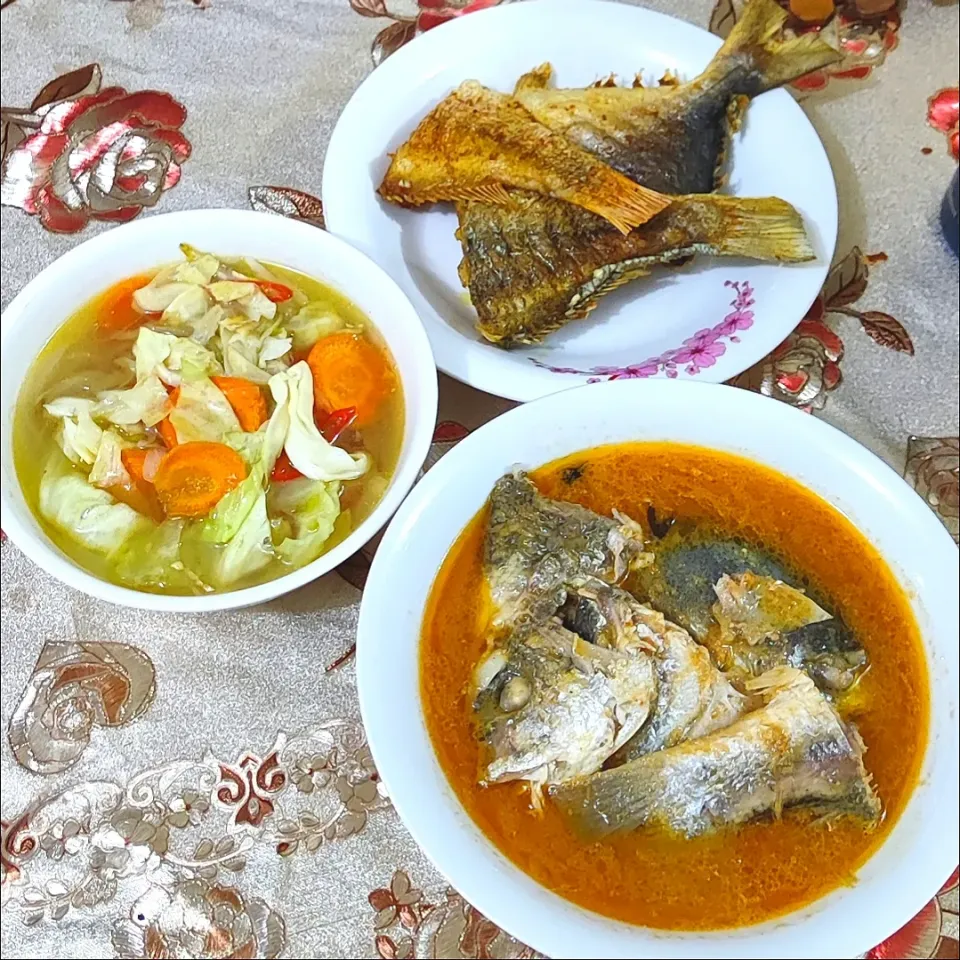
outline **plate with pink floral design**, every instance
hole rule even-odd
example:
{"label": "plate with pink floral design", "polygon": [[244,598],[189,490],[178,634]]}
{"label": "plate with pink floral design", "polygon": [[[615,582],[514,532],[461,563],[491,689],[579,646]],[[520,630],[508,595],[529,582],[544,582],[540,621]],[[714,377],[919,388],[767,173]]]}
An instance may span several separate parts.
{"label": "plate with pink floral design", "polygon": [[571,322],[538,345],[505,350],[488,343],[475,330],[476,315],[456,271],[462,256],[454,210],[445,204],[406,210],[386,203],[376,193],[390,158],[422,118],[464,80],[474,79],[495,90],[510,92],[520,75],[549,60],[559,87],[585,87],[612,74],[628,85],[639,72],[648,83],[671,71],[685,81],[698,75],[717,52],[721,40],[699,27],[643,8],[598,0],[528,0],[469,13],[423,34],[380,64],[350,99],[332,135],[325,162],[322,195],[327,227],[375,260],[394,277],[413,302],[427,330],[440,370],[479,389],[521,402],[584,383],[627,378],[658,378],[721,382],[736,376],[770,352],[796,327],[821,288],[833,254],[837,230],[837,195],[831,168],[819,137],[794,98],[782,88],[765,93],[750,102],[742,129],[732,140],[725,193],[747,197],[780,197],[801,213],[816,256],[811,262],[787,265],[702,256],[681,267],[661,268],[608,294],[587,318]]}

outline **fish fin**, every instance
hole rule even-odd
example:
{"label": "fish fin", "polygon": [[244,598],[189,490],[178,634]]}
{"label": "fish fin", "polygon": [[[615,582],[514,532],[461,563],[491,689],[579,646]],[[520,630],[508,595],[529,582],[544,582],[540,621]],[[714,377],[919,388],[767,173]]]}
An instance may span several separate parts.
{"label": "fish fin", "polygon": [[430,202],[475,200],[501,205],[509,201],[505,187],[521,188],[565,201],[600,215],[624,234],[650,219],[672,202],[672,198],[637,184],[593,155],[542,124],[514,97],[490,90],[475,81],[466,81],[431,111],[394,155],[378,191],[383,198],[400,205],[415,206]]}
{"label": "fish fin", "polygon": [[787,666],[779,666],[771,669],[759,676],[751,678],[744,683],[745,690],[749,693],[760,695],[767,700],[776,694],[792,687],[813,687],[813,681],[802,671],[796,668]]}
{"label": "fish fin", "polygon": [[799,36],[785,36],[783,29],[789,14],[774,0],[748,0],[741,15],[711,66],[710,71],[729,72],[729,66],[722,65],[724,61],[750,59],[759,73],[761,85],[757,93],[780,86],[806,74],[841,60],[843,55],[828,43],[817,33],[806,33]]}
{"label": "fish fin", "polygon": [[530,90],[538,90],[547,88],[552,77],[553,71],[552,63],[546,62],[522,75],[517,82],[515,86],[515,95]]}
{"label": "fish fin", "polygon": [[631,230],[647,222],[671,204],[675,198],[646,188],[608,167],[598,179],[608,181],[607,189],[597,182],[595,190],[591,190],[592,196],[575,199],[571,196],[570,201],[603,217],[624,235],[629,234]]}
{"label": "fish fin", "polygon": [[789,203],[778,198],[742,198],[711,195],[720,210],[722,221],[720,233],[713,244],[718,255],[736,256],[763,261],[774,261],[795,263],[809,261],[816,258],[800,215]]}

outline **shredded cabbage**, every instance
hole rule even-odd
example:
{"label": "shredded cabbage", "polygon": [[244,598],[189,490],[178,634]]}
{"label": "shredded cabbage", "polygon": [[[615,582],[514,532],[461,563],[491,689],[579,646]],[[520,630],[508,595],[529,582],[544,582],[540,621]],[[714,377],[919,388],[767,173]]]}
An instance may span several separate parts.
{"label": "shredded cabbage", "polygon": [[170,354],[166,362],[167,376],[176,379],[177,384],[187,381],[197,380],[224,373],[223,368],[215,354],[190,338],[177,338],[175,343],[171,346]]}
{"label": "shredded cabbage", "polygon": [[306,479],[297,479],[271,486],[268,495],[268,507],[271,515],[282,514],[290,520],[294,536],[283,539],[275,548],[277,556],[285,562],[297,568],[311,562],[323,553],[323,547],[333,532],[335,523],[340,513],[339,500],[341,485],[338,481],[325,482]]}
{"label": "shredded cabbage", "polygon": [[42,516],[82,545],[97,552],[109,555],[118,549],[131,535],[149,525],[150,521],[125,504],[118,502],[108,492],[90,484],[83,475],[72,469],[65,460],[49,464],[42,477],[39,489],[39,508]]}
{"label": "shredded cabbage", "polygon": [[126,445],[115,431],[109,429],[103,431],[96,457],[88,477],[89,483],[102,488],[108,488],[115,485],[122,485],[130,483],[130,476],[122,461],[122,451]]}
{"label": "shredded cabbage", "polygon": [[167,370],[165,363],[177,338],[171,334],[156,332],[148,327],[144,326],[139,329],[137,339],[133,347],[136,381],[141,382],[154,375],[167,382]]}
{"label": "shredded cabbage", "polygon": [[222,392],[207,377],[196,380],[182,382],[176,404],[169,414],[169,419],[175,430],[179,442],[204,441],[223,442],[225,435],[241,430],[240,424],[231,406]]}
{"label": "shredded cabbage", "polygon": [[318,340],[344,329],[347,325],[346,321],[336,313],[323,301],[311,301],[301,308],[297,314],[285,324],[292,339],[293,347],[299,351],[311,346]]}
{"label": "shredded cabbage", "polygon": [[152,375],[127,390],[114,390],[102,391],[98,396],[98,401],[92,412],[93,416],[121,426],[135,424],[141,421],[147,426],[153,426],[166,416],[169,408],[168,395],[159,377]]}
{"label": "shredded cabbage", "polygon": [[65,455],[74,463],[93,464],[96,458],[103,430],[91,418],[96,405],[89,399],[69,397],[62,397],[44,405],[45,411],[53,417],[62,419],[57,435],[58,442]]}
{"label": "shredded cabbage", "polygon": [[170,588],[187,589],[198,584],[196,575],[187,570],[180,559],[181,538],[184,528],[184,521],[179,519],[169,519],[158,525],[139,530],[127,539],[115,555],[114,562],[117,575],[124,583],[137,588]]}
{"label": "shredded cabbage", "polygon": [[175,297],[173,301],[163,310],[162,321],[164,325],[177,330],[191,330],[199,323],[211,306],[211,301],[204,288],[198,285],[190,285]]}
{"label": "shredded cabbage", "polygon": [[357,479],[369,469],[370,459],[366,453],[352,454],[331,444],[322,436],[314,421],[313,381],[309,366],[301,360],[285,371],[270,377],[269,385],[277,408],[285,407],[289,414],[289,423],[284,448],[293,466],[309,479],[327,481]]}

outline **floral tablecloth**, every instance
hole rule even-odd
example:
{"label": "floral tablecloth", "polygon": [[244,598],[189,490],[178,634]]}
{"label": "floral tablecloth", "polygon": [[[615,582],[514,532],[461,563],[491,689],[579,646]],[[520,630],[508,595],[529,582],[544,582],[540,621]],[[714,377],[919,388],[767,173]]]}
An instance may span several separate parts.
{"label": "floral tablecloth", "polygon": [[[241,613],[177,618],[115,608],[72,592],[42,573],[6,541],[2,545],[2,850],[2,953],[4,957],[531,957],[536,955],[447,888],[404,829],[377,779],[360,725],[351,653],[369,548],[325,579],[281,600]],[[88,236],[138,216],[193,207],[248,206],[324,226],[318,192],[325,145],[346,99],[375,64],[418,34],[498,0],[26,0],[2,0],[2,299],[4,306],[39,269]],[[791,0],[796,30],[827,16],[847,55],[841,65],[808,78],[794,88],[827,147],[839,186],[842,222],[835,266],[817,300],[793,334],[736,383],[834,422],[902,471],[951,531],[958,535],[958,264],[939,231],[938,212],[958,154],[958,8],[955,0]],[[956,870],[917,918],[868,957],[958,957],[958,880]],[[430,462],[509,404],[442,378],[440,415]],[[651,5],[724,34],[736,19],[738,0],[655,0]]]}

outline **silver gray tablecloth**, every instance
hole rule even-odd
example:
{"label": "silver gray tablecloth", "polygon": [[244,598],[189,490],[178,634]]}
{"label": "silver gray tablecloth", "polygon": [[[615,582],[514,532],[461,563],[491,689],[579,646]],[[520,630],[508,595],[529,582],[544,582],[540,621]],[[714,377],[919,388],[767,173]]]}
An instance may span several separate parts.
{"label": "silver gray tablecloth", "polygon": [[[369,551],[297,594],[253,610],[202,617],[169,617],[115,608],[79,595],[48,578],[7,542],[2,543],[2,747],[3,957],[517,957],[534,955],[449,890],[405,831],[376,780],[359,722],[351,649]],[[186,208],[251,205],[321,223],[318,198],[325,145],[341,108],[378,57],[463,10],[464,1],[334,0],[4,0],[2,15],[3,192],[2,299],[4,306],[36,272],[82,239],[132,216]],[[939,204],[956,165],[948,137],[957,139],[958,5],[918,0],[867,19],[876,2],[845,0],[836,18],[848,57],[842,66],[796,90],[830,153],[842,203],[837,267],[805,321],[775,353],[737,381],[811,410],[864,442],[910,478],[956,536],[958,517],[958,268],[938,229]],[[874,957],[958,957],[957,873],[938,898]],[[442,379],[440,421],[430,461],[509,404]],[[650,5],[722,32],[737,12],[723,0],[658,0]],[[99,131],[101,152],[83,162],[84,136]]]}

